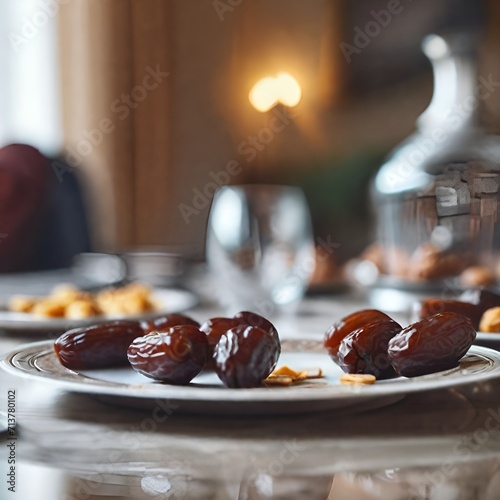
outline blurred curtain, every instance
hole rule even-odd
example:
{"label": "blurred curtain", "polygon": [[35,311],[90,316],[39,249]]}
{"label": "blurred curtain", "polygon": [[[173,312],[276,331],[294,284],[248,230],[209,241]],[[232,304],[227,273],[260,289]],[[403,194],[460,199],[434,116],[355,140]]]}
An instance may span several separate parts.
{"label": "blurred curtain", "polygon": [[15,142],[27,143],[36,147],[48,155],[57,153],[61,144],[61,122],[60,117],[58,59],[57,50],[57,16],[60,6],[60,0],[50,0],[42,2],[35,0],[1,0],[0,5],[0,58],[0,146]]}
{"label": "blurred curtain", "polygon": [[[252,181],[255,171],[266,172],[273,167],[301,162],[306,169],[311,156],[331,143],[320,120],[336,98],[339,73],[336,69],[340,52],[336,47],[339,2],[294,0],[234,2],[167,0],[72,0],[62,5],[60,19],[64,130],[65,144],[63,150],[66,161],[85,172],[91,186],[95,240],[100,248],[113,250],[134,247],[162,247],[193,254],[203,253],[206,223],[211,199],[218,184]],[[297,118],[270,142],[258,146],[251,158],[241,152],[258,133],[265,134],[274,115],[258,113],[249,103],[248,94],[255,82],[267,75],[290,70],[303,85],[303,98]],[[236,164],[238,168],[230,175],[227,168]],[[152,74],[157,76],[156,84],[150,87]],[[318,146],[318,138],[327,138]]]}

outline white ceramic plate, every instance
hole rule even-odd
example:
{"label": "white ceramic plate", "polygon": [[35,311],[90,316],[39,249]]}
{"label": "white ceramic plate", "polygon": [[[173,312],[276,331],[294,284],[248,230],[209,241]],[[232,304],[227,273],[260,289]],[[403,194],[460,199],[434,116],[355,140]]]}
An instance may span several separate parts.
{"label": "white ceramic plate", "polygon": [[69,329],[98,323],[115,319],[122,319],[141,320],[150,318],[165,314],[184,311],[196,305],[198,301],[197,297],[190,292],[177,289],[162,289],[158,288],[153,290],[152,298],[159,304],[157,310],[143,315],[129,316],[119,318],[115,316],[97,316],[82,320],[77,320],[44,318],[40,318],[30,314],[24,313],[17,313],[9,311],[4,308],[0,310],[0,330],[42,334],[53,333],[60,333]]}
{"label": "white ceramic plate", "polygon": [[20,347],[0,359],[0,366],[15,375],[46,381],[66,390],[91,394],[112,403],[134,407],[151,408],[167,404],[178,413],[229,414],[279,414],[302,413],[364,405],[381,405],[393,403],[410,393],[457,386],[457,385],[482,381],[500,376],[500,353],[486,348],[473,346],[455,369],[411,379],[401,378],[378,382],[370,386],[356,386],[341,385],[338,381],[343,372],[335,365],[324,351],[320,341],[289,341],[282,342],[282,354],[278,365],[286,364],[296,369],[321,367],[326,377],[291,386],[244,389],[234,389],[224,388],[214,373],[201,374],[187,386],[176,386],[157,383],[127,367],[122,368],[76,372],[65,368],[60,364],[53,351],[53,344],[50,340]]}

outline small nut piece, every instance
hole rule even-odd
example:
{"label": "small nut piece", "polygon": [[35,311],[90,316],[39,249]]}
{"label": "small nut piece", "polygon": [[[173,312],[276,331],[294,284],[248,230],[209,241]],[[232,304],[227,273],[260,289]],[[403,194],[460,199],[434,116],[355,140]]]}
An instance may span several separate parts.
{"label": "small nut piece", "polygon": [[293,382],[294,381],[291,376],[281,375],[271,375],[263,381],[266,386],[290,386]]}
{"label": "small nut piece", "polygon": [[296,379],[297,375],[298,377],[298,372],[285,365],[282,366],[277,368],[272,372],[270,376],[287,376],[293,378],[291,379]]}
{"label": "small nut piece", "polygon": [[306,371],[302,371],[298,373],[294,379],[294,382],[299,382],[305,380],[309,378],[315,378],[313,377],[308,377],[308,372]]}
{"label": "small nut piece", "polygon": [[481,332],[494,333],[500,333],[500,307],[495,307],[485,311],[482,317],[480,322],[479,329]]}
{"label": "small nut piece", "polygon": [[70,284],[63,284],[55,287],[52,291],[50,296],[65,305],[69,305],[75,301],[83,299],[88,294],[84,292],[76,287]]}
{"label": "small nut piece", "polygon": [[358,385],[371,385],[375,383],[376,377],[370,374],[345,374],[341,376],[340,381],[341,384]]}
{"label": "small nut piece", "polygon": [[101,314],[101,311],[98,307],[93,301],[80,299],[70,304],[66,307],[65,314],[66,318],[75,320],[84,319],[95,316]]}
{"label": "small nut piece", "polygon": [[323,378],[323,373],[321,368],[314,368],[306,371],[307,376],[305,377],[308,379],[316,379]]}
{"label": "small nut piece", "polygon": [[25,296],[13,296],[9,302],[9,309],[14,312],[26,313],[30,313],[33,309],[37,302],[36,298]]}
{"label": "small nut piece", "polygon": [[304,370],[299,372],[285,365],[277,368],[264,380],[264,384],[268,386],[288,386],[296,382],[301,382],[309,379],[322,378],[323,374],[321,369],[317,368],[309,370]]}
{"label": "small nut piece", "polygon": [[41,300],[36,304],[32,310],[32,313],[37,316],[53,318],[59,318],[64,317],[65,313],[65,305],[60,302],[56,299],[52,298],[48,298]]}

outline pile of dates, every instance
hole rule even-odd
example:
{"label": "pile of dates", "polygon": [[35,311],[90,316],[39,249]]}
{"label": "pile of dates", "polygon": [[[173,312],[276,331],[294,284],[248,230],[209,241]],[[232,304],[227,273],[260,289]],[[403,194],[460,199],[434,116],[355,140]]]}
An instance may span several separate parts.
{"label": "pile of dates", "polygon": [[326,333],[324,344],[332,359],[347,373],[374,375],[378,379],[386,379],[398,376],[414,377],[454,368],[469,349],[476,336],[476,331],[468,318],[454,312],[442,312],[423,319],[404,328],[387,315],[377,310],[364,310],[352,314],[333,324]]}
{"label": "pile of dates", "polygon": [[73,370],[104,368],[129,365],[142,374],[160,382],[179,385],[187,384],[204,369],[213,369],[226,387],[237,388],[257,387],[266,379],[276,366],[281,350],[281,346],[277,330],[268,320],[257,314],[249,312],[241,312],[230,318],[212,318],[201,325],[189,317],[178,314],[171,314],[147,322],[115,321],[89,327],[70,330],[57,339],[54,346],[55,352],[62,365]]}

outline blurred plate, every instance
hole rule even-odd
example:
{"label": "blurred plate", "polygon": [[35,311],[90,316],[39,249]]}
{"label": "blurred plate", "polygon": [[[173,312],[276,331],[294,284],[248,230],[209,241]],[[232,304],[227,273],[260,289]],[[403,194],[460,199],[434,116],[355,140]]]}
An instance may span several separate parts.
{"label": "blurred plate", "polygon": [[193,307],[198,303],[198,299],[193,293],[178,289],[165,289],[155,288],[152,293],[153,300],[159,305],[155,311],[144,314],[132,316],[96,316],[82,320],[71,320],[62,318],[58,319],[50,318],[42,318],[26,313],[17,313],[6,310],[5,304],[0,310],[0,330],[12,332],[38,333],[42,334],[53,333],[59,333],[69,329],[79,327],[100,323],[111,320],[118,319],[141,320],[151,318],[160,315],[184,311]]}
{"label": "blurred plate", "polygon": [[313,413],[318,411],[370,407],[392,403],[411,393],[454,387],[500,377],[500,353],[490,349],[473,346],[454,369],[410,379],[402,377],[390,380],[378,381],[374,385],[354,386],[340,384],[339,379],[343,373],[325,352],[321,341],[288,340],[283,342],[279,365],[286,364],[297,370],[312,368],[322,368],[325,377],[286,387],[263,387],[248,389],[230,389],[223,386],[214,373],[202,373],[186,386],[177,386],[157,383],[127,367],[76,372],[62,367],[54,353],[52,340],[22,346],[0,358],[0,366],[13,375],[45,381],[65,390],[91,394],[102,400],[124,406],[152,409],[166,402],[179,413],[217,414],[231,415],[242,414],[249,415]]}
{"label": "blurred plate", "polygon": [[421,294],[427,293],[432,294],[438,294],[445,290],[451,291],[449,290],[451,289],[455,291],[458,289],[453,278],[435,281],[411,281],[400,277],[394,276],[379,275],[375,281],[368,286],[375,288],[387,288],[409,292]]}
{"label": "blurred plate", "polygon": [[75,269],[61,269],[57,270],[9,274],[0,274],[0,301],[5,303],[12,295],[28,295],[37,296],[48,295],[57,286],[63,284],[71,284],[81,289],[86,290],[118,285],[123,280],[123,276],[114,276],[110,274],[101,280],[93,279],[90,274],[81,274]]}
{"label": "blurred plate", "polygon": [[495,349],[500,351],[500,333],[494,333],[478,332],[474,344]]}
{"label": "blurred plate", "polygon": [[310,283],[305,294],[309,295],[320,295],[335,294],[344,293],[349,290],[350,286],[345,280],[339,279],[337,280],[328,282],[320,283]]}
{"label": "blurred plate", "polygon": [[150,251],[140,251],[125,253],[120,255],[127,267],[127,278],[132,281],[140,281],[148,283],[154,286],[173,287],[178,286],[187,269],[187,263],[186,258],[179,254],[160,251],[148,250]]}

